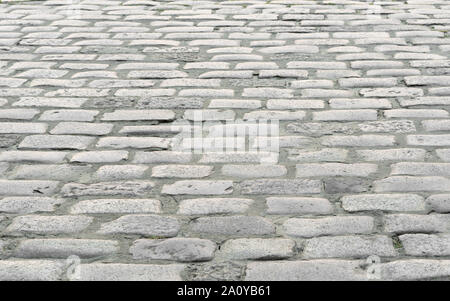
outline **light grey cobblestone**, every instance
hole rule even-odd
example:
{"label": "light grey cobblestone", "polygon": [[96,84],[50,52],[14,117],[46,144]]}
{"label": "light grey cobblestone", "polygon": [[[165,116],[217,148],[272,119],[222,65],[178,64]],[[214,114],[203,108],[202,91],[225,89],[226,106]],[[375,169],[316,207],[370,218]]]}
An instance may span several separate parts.
{"label": "light grey cobblestone", "polygon": [[170,238],[165,240],[157,240],[143,239],[135,241],[133,245],[130,249],[130,251],[135,259],[146,259],[167,260],[171,260],[183,262],[189,262],[208,261],[213,259],[216,248],[216,244],[209,240],[194,238]]}
{"label": "light grey cobblestone", "polygon": [[378,236],[347,236],[321,237],[313,238],[307,241],[303,254],[304,258],[366,258],[369,256],[374,255],[382,257],[394,257],[396,254],[391,240],[389,237],[377,235]]}
{"label": "light grey cobblestone", "polygon": [[283,225],[285,231],[287,235],[295,237],[311,237],[325,235],[363,234],[368,234],[374,232],[374,221],[372,217],[366,216],[338,216],[334,217],[326,217],[313,219],[303,218],[296,218],[288,219]]}
{"label": "light grey cobblestone", "polygon": [[14,255],[19,258],[60,258],[64,259],[72,255],[76,255],[85,258],[103,256],[113,254],[119,250],[119,246],[116,241],[85,239],[29,239],[21,242],[17,248]]}

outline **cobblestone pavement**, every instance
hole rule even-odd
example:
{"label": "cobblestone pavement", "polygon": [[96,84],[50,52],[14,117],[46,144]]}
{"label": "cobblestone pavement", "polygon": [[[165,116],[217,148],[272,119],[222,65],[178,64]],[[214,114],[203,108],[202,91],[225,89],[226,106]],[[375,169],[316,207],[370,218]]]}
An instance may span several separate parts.
{"label": "cobblestone pavement", "polygon": [[[446,279],[450,277],[450,63],[449,56],[450,0],[379,1],[302,1],[298,0],[204,1],[83,1],[76,5],[62,0],[0,3],[0,280],[363,280]],[[199,137],[180,137],[179,132],[190,124],[209,135],[208,139],[218,143],[231,140],[220,133],[241,119],[257,123],[268,119],[279,120],[279,149],[264,153],[237,148],[231,151],[189,149]],[[244,144],[268,141],[269,137],[255,137],[247,142],[244,134]]]}

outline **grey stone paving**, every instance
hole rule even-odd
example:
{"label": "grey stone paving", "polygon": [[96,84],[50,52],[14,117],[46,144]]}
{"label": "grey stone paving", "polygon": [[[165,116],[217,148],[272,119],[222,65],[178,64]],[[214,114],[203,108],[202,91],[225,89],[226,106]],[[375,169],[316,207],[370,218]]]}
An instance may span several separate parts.
{"label": "grey stone paving", "polygon": [[[450,0],[370,1],[231,0],[215,1],[80,1],[71,6],[69,1],[2,2],[0,11],[0,280],[381,280],[446,279],[450,278],[450,37]],[[178,138],[185,126],[209,133],[208,142],[229,142],[222,134],[241,119],[248,121],[279,120],[279,149],[256,153],[237,150],[248,142],[237,139],[234,151],[191,151],[198,141],[195,137]],[[256,137],[248,143],[265,143],[269,137]]]}

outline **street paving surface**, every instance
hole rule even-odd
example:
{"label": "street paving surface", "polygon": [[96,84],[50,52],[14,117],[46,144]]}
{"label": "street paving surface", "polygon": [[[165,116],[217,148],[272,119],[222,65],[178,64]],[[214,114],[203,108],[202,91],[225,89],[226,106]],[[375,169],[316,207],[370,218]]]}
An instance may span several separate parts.
{"label": "street paving surface", "polygon": [[450,279],[450,36],[450,0],[371,1],[357,0],[304,1],[300,0],[146,1],[54,1],[0,2],[0,280],[379,280]]}

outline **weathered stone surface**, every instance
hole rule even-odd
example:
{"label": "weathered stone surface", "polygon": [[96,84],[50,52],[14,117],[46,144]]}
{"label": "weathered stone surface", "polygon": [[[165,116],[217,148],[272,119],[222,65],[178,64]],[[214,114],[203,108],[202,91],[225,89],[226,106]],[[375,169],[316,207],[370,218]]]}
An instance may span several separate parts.
{"label": "weathered stone surface", "polygon": [[155,166],[152,170],[152,177],[161,178],[203,178],[209,176],[213,170],[212,166],[188,165],[161,165]]}
{"label": "weathered stone surface", "polygon": [[450,212],[450,194],[440,194],[436,195],[433,195],[427,198],[426,201],[427,204],[433,211],[442,213],[446,213]]}
{"label": "weathered stone surface", "polygon": [[394,176],[379,180],[374,182],[375,186],[375,192],[404,192],[411,191],[409,192],[424,191],[450,191],[450,179],[442,177],[434,176],[424,176],[420,177],[406,176]]}
{"label": "weathered stone surface", "polygon": [[185,266],[181,264],[159,265],[153,264],[127,264],[111,263],[109,264],[95,263],[83,264],[80,267],[80,277],[76,280],[87,281],[178,281],[182,280],[181,274],[185,268]]}
{"label": "weathered stone surface", "polygon": [[249,263],[247,267],[245,280],[252,281],[337,281],[356,281],[367,280],[366,272],[360,266],[361,262],[356,260],[354,261],[325,259],[323,260],[299,261],[260,262]]}
{"label": "weathered stone surface", "polygon": [[252,239],[243,238],[239,239],[234,239],[226,241],[222,246],[220,252],[222,257],[237,260],[258,260],[281,259],[292,257],[294,253],[295,241],[288,239],[266,239],[254,238]]}
{"label": "weathered stone surface", "polygon": [[295,197],[268,197],[267,200],[267,214],[280,214],[289,215],[293,214],[306,215],[321,215],[332,214],[334,210],[333,205],[326,199],[321,198]]}
{"label": "weathered stone surface", "polygon": [[49,195],[53,193],[58,185],[58,181],[50,181],[28,180],[0,180],[0,195],[7,196],[12,196],[16,195],[21,196],[30,196]]}
{"label": "weathered stone surface", "polygon": [[366,258],[370,256],[393,257],[397,254],[395,250],[391,239],[386,236],[377,235],[375,236],[347,236],[325,237],[319,237],[308,240],[302,255],[306,258]]}
{"label": "weathered stone surface", "polygon": [[354,164],[332,163],[325,163],[321,164],[315,163],[309,164],[296,164],[296,177],[310,177],[343,176],[366,177],[373,173],[377,171],[377,165],[373,164],[356,163]]}
{"label": "weathered stone surface", "polygon": [[71,183],[64,185],[61,191],[65,196],[95,196],[99,195],[116,196],[132,196],[136,195],[141,196],[145,195],[151,192],[154,186],[154,182],[142,181],[129,181],[127,182],[106,182],[87,185],[83,184]]}
{"label": "weathered stone surface", "polygon": [[49,197],[6,197],[0,200],[0,212],[9,213],[16,213],[25,214],[39,212],[50,212],[55,211],[58,205],[62,204],[64,202],[62,199],[58,199]]}
{"label": "weathered stone surface", "polygon": [[287,235],[297,237],[312,237],[322,235],[333,235],[356,234],[367,234],[371,233],[375,230],[374,219],[368,216],[338,216],[334,217],[326,217],[313,219],[303,218],[292,218],[284,222],[283,227]]}
{"label": "weathered stone surface", "polygon": [[62,275],[64,271],[64,263],[60,261],[48,260],[2,260],[0,263],[0,281],[54,281],[59,280]]}
{"label": "weathered stone surface", "polygon": [[224,165],[221,171],[225,176],[241,178],[250,178],[273,177],[279,177],[284,175],[288,172],[284,166],[276,165]]}
{"label": "weathered stone surface", "polygon": [[449,230],[450,224],[450,215],[440,214],[423,215],[413,214],[392,214],[384,217],[384,229],[386,232],[401,233],[424,233],[445,232]]}
{"label": "weathered stone surface", "polygon": [[419,211],[425,211],[425,203],[422,196],[411,194],[367,194],[363,195],[344,196],[341,200],[343,209],[350,212],[379,210],[382,211],[404,211],[408,212]]}
{"label": "weathered stone surface", "polygon": [[216,244],[209,240],[193,238],[171,238],[166,240],[142,239],[135,241],[133,245],[130,249],[134,259],[175,260],[173,261],[187,262],[208,261],[213,259],[216,248]]}
{"label": "weathered stone surface", "polygon": [[82,176],[91,173],[91,166],[75,166],[59,164],[57,165],[45,165],[35,164],[33,165],[20,165],[15,169],[14,169],[12,178],[17,179],[49,180],[54,180],[75,181],[82,177]]}
{"label": "weathered stone surface", "polygon": [[275,228],[273,224],[264,218],[253,216],[233,216],[231,217],[203,217],[196,220],[192,223],[191,228],[192,232],[207,235],[219,235],[237,237],[274,234]]}
{"label": "weathered stone surface", "polygon": [[143,177],[148,167],[144,166],[136,165],[105,165],[100,167],[94,175],[95,178],[101,181],[112,181],[138,179]]}
{"label": "weathered stone surface", "polygon": [[113,221],[102,224],[99,233],[104,234],[131,234],[161,237],[171,237],[176,236],[180,228],[180,225],[177,219],[170,217],[165,217],[157,215],[125,215]]}
{"label": "weathered stone surface", "polygon": [[232,181],[213,181],[191,180],[187,180],[185,181],[179,181],[172,184],[168,184],[164,185],[161,192],[164,194],[183,195],[216,195],[231,194],[233,190],[233,185]]}
{"label": "weathered stone surface", "polygon": [[82,136],[62,135],[35,135],[33,136],[28,136],[20,143],[19,148],[25,148],[32,149],[30,148],[39,149],[76,149],[80,150],[85,149],[95,140],[91,137]]}
{"label": "weathered stone surface", "polygon": [[450,237],[448,234],[426,235],[428,234],[406,234],[399,237],[406,254],[414,256],[448,256],[450,253]]}
{"label": "weathered stone surface", "polygon": [[65,259],[72,255],[75,255],[84,258],[97,257],[109,255],[116,253],[119,249],[119,244],[115,241],[89,239],[29,239],[21,242],[14,253],[15,256],[21,258],[58,258]]}
{"label": "weathered stone surface", "polygon": [[97,200],[89,200],[81,201],[74,205],[70,209],[70,214],[88,214],[111,213],[161,213],[161,205],[159,200],[151,199],[99,199]]}
{"label": "weathered stone surface", "polygon": [[220,214],[245,213],[253,203],[253,200],[249,199],[239,198],[201,198],[197,199],[189,199],[181,201],[179,205],[178,214],[195,215]]}
{"label": "weathered stone surface", "polygon": [[363,179],[359,178],[347,178],[345,177],[341,178],[337,178],[324,179],[324,188],[325,192],[329,194],[344,193],[360,193],[369,191],[370,184]]}
{"label": "weathered stone surface", "polygon": [[269,179],[267,180],[248,180],[241,182],[241,192],[244,194],[299,194],[320,193],[321,189],[321,182],[316,180],[275,180]]}
{"label": "weathered stone surface", "polygon": [[383,280],[417,280],[438,279],[442,277],[448,277],[450,274],[450,262],[447,260],[419,259],[404,259],[406,260],[401,260],[380,264],[381,273],[380,278]]}
{"label": "weathered stone surface", "polygon": [[66,234],[77,233],[87,228],[93,220],[93,217],[81,216],[71,216],[67,215],[61,216],[50,216],[30,215],[25,216],[20,216],[15,218],[5,231],[10,232],[32,233],[41,234],[59,234],[61,233]]}

